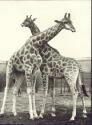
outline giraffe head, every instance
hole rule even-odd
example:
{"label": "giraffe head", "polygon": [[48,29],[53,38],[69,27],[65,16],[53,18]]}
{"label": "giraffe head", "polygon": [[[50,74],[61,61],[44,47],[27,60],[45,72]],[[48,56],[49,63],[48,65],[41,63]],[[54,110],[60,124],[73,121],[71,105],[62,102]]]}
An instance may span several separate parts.
{"label": "giraffe head", "polygon": [[56,23],[63,24],[64,28],[65,29],[69,30],[73,32],[77,31],[76,30],[72,23],[70,16],[70,13],[66,14],[68,13],[65,13],[64,17],[61,21],[55,20]]}
{"label": "giraffe head", "polygon": [[26,16],[26,18],[21,25],[23,28],[23,26],[28,27],[33,27],[34,23],[34,21],[37,19],[35,18],[32,19],[31,17],[33,16],[31,14],[30,17]]}

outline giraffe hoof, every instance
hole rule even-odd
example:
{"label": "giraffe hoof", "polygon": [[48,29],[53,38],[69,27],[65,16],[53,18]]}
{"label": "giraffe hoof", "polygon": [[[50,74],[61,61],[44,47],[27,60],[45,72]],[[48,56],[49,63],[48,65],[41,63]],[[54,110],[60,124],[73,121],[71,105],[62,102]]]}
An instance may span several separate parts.
{"label": "giraffe hoof", "polygon": [[85,114],[83,114],[83,118],[87,118],[87,115]]}
{"label": "giraffe hoof", "polygon": [[17,116],[17,113],[15,112],[12,113],[14,114],[12,115]]}
{"label": "giraffe hoof", "polygon": [[71,117],[69,121],[74,121],[75,120],[74,117]]}
{"label": "giraffe hoof", "polygon": [[34,115],[34,119],[39,119],[39,116],[38,115]]}
{"label": "giraffe hoof", "polygon": [[51,113],[52,118],[53,117],[56,117],[55,113]]}
{"label": "giraffe hoof", "polygon": [[39,118],[43,118],[43,115],[41,114],[40,113]]}
{"label": "giraffe hoof", "polygon": [[28,119],[33,120],[34,120],[34,116],[33,118],[31,117]]}

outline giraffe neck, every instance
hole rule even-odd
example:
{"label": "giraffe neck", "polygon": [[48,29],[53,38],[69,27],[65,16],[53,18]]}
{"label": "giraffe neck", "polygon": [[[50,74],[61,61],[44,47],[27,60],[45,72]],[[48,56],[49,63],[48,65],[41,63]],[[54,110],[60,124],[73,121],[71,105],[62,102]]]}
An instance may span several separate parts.
{"label": "giraffe neck", "polygon": [[30,23],[29,27],[31,31],[32,35],[36,35],[41,32],[40,31],[40,30],[34,22],[32,26]]}
{"label": "giraffe neck", "polygon": [[31,40],[34,46],[38,47],[39,48],[50,41],[52,39],[63,29],[63,25],[61,24],[57,24],[55,25],[50,28],[49,28],[46,30],[42,32],[41,32],[35,36],[32,37]]}

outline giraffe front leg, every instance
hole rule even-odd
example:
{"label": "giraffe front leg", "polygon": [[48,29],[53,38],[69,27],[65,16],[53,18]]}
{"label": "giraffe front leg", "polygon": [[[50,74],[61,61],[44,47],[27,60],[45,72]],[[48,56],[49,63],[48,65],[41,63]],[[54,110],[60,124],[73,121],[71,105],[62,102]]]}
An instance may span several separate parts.
{"label": "giraffe front leg", "polygon": [[16,108],[16,101],[17,89],[18,88],[14,87],[13,96],[13,101],[12,99],[13,103],[12,112],[15,117],[17,115]]}
{"label": "giraffe front leg", "polygon": [[34,119],[33,115],[32,102],[32,88],[28,87],[27,86],[27,91],[29,102],[29,111],[30,119],[34,120],[32,119]]}
{"label": "giraffe front leg", "polygon": [[27,85],[27,91],[29,102],[29,111],[30,119],[34,120],[32,119],[34,119],[33,114],[32,101],[32,69],[26,69],[25,73]]}
{"label": "giraffe front leg", "polygon": [[48,75],[45,75],[41,78],[43,78],[43,85],[44,83],[43,87],[44,85],[43,91],[44,89],[44,94],[42,106],[41,112],[39,116],[41,118],[43,118],[43,115],[45,111],[46,100],[47,98],[48,86]]}
{"label": "giraffe front leg", "polygon": [[56,110],[55,109],[55,77],[53,82],[54,82],[53,84],[52,82],[51,91],[52,103],[52,110],[51,108],[52,111],[51,116],[54,117],[56,116],[55,112]]}
{"label": "giraffe front leg", "polygon": [[34,76],[34,80],[33,85],[34,83],[33,88],[33,112],[34,118],[38,118],[38,114],[37,114],[35,100],[36,102],[35,97],[35,88],[36,80],[36,76]]}

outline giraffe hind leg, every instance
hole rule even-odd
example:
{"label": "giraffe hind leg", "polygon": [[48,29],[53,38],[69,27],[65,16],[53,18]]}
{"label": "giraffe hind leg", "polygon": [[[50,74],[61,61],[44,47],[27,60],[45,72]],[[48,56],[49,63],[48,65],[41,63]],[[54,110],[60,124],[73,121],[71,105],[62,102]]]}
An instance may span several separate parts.
{"label": "giraffe hind leg", "polygon": [[76,87],[73,85],[71,85],[70,88],[72,95],[73,101],[73,105],[72,118],[71,116],[70,120],[75,120],[76,114],[76,104],[78,95],[78,91],[76,91]]}
{"label": "giraffe hind leg", "polygon": [[[83,117],[86,118],[87,117],[87,113],[85,105],[85,101],[83,93],[82,89],[83,91],[83,84],[81,80],[81,76],[79,72],[78,79],[78,84],[79,94],[81,98],[82,102],[83,110]],[[86,96],[88,96],[87,93]],[[85,89],[85,91],[86,91],[86,90]]]}

